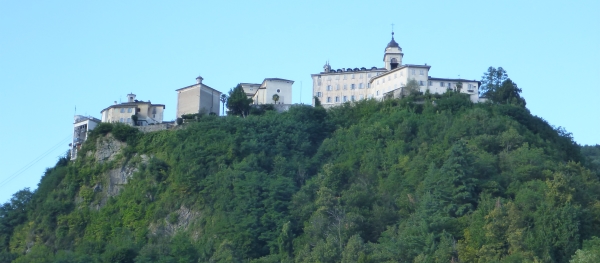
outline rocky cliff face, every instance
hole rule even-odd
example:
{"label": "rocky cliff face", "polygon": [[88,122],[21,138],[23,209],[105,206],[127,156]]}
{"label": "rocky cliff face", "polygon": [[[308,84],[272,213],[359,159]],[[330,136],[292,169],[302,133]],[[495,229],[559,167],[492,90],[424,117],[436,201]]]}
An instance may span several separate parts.
{"label": "rocky cliff face", "polygon": [[[92,153],[95,159],[99,164],[111,162],[115,162],[115,165],[119,167],[107,171],[101,176],[101,180],[94,185],[93,191],[100,194],[101,198],[100,201],[91,204],[90,208],[98,210],[104,206],[110,197],[117,196],[128,182],[128,181],[138,169],[139,165],[147,163],[149,157],[145,155],[141,155],[135,154],[132,158],[128,159],[122,156],[122,150],[128,145],[125,143],[117,140],[109,134],[105,137],[98,139],[96,143],[96,151]],[[133,159],[142,159],[138,162],[132,162]]]}
{"label": "rocky cliff face", "polygon": [[110,134],[103,138],[99,138],[96,143],[97,144],[96,151],[94,154],[94,156],[97,162],[102,163],[106,161],[114,161],[117,155],[126,145],[126,143],[117,140]]}

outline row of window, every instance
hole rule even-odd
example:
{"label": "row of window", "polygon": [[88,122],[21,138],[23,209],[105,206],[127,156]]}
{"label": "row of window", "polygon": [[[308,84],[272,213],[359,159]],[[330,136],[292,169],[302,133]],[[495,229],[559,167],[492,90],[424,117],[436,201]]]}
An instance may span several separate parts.
{"label": "row of window", "polygon": [[[358,89],[362,89],[364,88],[363,83],[359,83],[358,85],[354,84],[350,84],[350,89],[353,90],[357,88],[358,86]],[[326,89],[328,91],[333,91],[333,87],[330,85],[328,85]],[[337,84],[335,90],[340,90],[340,86],[341,85]],[[343,87],[344,90],[347,90],[348,85],[344,84]],[[370,86],[370,84],[366,84],[367,88],[371,87]]]}
{"label": "row of window", "polygon": [[125,118],[127,119],[123,118],[120,118],[120,122],[123,123],[131,123],[131,118]]}
{"label": "row of window", "polygon": [[[348,78],[349,75],[351,79],[355,79],[357,75],[359,79],[362,79],[364,74],[347,74],[342,74],[344,80]],[[370,78],[373,76],[377,76],[381,74],[380,72],[376,73],[370,73],[366,74],[366,78]],[[321,86],[321,76],[318,76],[317,81],[319,86],[320,84]],[[339,80],[340,79],[340,75],[335,75],[335,80]],[[327,80],[332,80],[332,76],[327,76]]]}
{"label": "row of window", "polygon": [[[334,99],[336,103],[343,102],[347,102],[348,100],[348,96],[341,96],[343,97],[336,96]],[[327,97],[326,103],[332,103],[332,97]],[[354,95],[351,95],[350,97],[350,101],[354,101],[356,100]],[[365,96],[361,95],[359,97],[360,100],[364,99],[364,97]],[[370,95],[369,98],[372,98],[372,95]]]}
{"label": "row of window", "polygon": [[[343,79],[347,79],[349,75],[351,79],[355,79],[355,74],[342,74],[343,78]],[[416,70],[417,69],[411,69],[411,75],[417,75]],[[425,75],[425,70],[421,69],[419,71],[419,75]],[[318,76],[318,80],[317,78],[318,85],[321,85],[321,76]],[[364,74],[358,74],[358,78],[362,79]],[[378,76],[382,73],[380,72],[376,73],[373,73],[374,76]],[[335,79],[338,80],[340,79],[340,75],[335,75]],[[368,72],[367,77],[367,78],[371,78],[372,74]],[[332,78],[331,76],[327,76],[327,80],[331,80]],[[399,72],[400,76],[403,76],[403,72],[401,71]],[[397,78],[397,74],[394,74],[394,78]],[[392,76],[388,76],[388,80],[390,80]],[[383,82],[385,82],[385,79],[383,79]]]}
{"label": "row of window", "polygon": [[120,113],[125,113],[125,109],[127,112],[128,113],[132,113],[133,109],[134,108],[120,108]]}
{"label": "row of window", "polygon": [[[441,82],[439,83],[441,87],[446,87],[450,88],[452,87],[452,83],[448,82],[449,83]],[[468,89],[471,90],[475,88],[475,85],[469,84],[468,85]],[[425,86],[425,82],[424,81],[420,81],[418,82],[419,86]],[[433,86],[432,81],[428,81],[428,86]],[[404,86],[403,82],[401,85],[402,86]],[[398,85],[395,85],[395,89],[397,86]],[[383,82],[385,82],[384,80]],[[378,82],[377,84],[379,84]]]}
{"label": "row of window", "polygon": [[[347,102],[348,100],[348,96],[338,96],[334,97],[334,102],[338,103],[341,102]],[[332,97],[327,97],[326,102],[328,103],[332,103]],[[355,101],[355,95],[351,95],[350,97],[349,95],[350,101]],[[322,97],[323,94],[321,92],[317,92],[317,97]],[[365,96],[363,95],[359,95],[359,99],[361,100],[365,98]],[[380,95],[380,91],[378,89],[375,96],[379,96]],[[367,98],[373,98],[373,95],[371,94],[367,96],[369,97]]]}
{"label": "row of window", "polygon": [[[350,78],[351,79],[355,79],[357,75],[359,79],[362,79],[364,74],[346,74],[342,74],[343,78],[344,79],[348,79],[349,76]],[[369,78],[372,76],[372,73],[368,73],[367,75],[366,73],[366,77]],[[335,79],[338,80],[340,79],[340,75],[335,75]],[[331,80],[332,78],[333,77],[329,76],[328,75],[327,80]],[[373,73],[376,77],[378,75],[381,73]]]}

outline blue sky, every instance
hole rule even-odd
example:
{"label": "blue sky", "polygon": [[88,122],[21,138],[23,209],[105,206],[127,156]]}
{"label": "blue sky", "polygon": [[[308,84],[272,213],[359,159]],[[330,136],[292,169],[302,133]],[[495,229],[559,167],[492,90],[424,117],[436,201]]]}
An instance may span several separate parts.
{"label": "blue sky", "polygon": [[327,59],[334,68],[383,66],[383,51],[390,38],[391,24],[395,23],[395,39],[404,50],[404,64],[431,64],[430,75],[434,77],[459,77],[479,80],[489,66],[502,66],[523,91],[529,110],[554,125],[565,127],[579,144],[600,144],[599,89],[593,84],[600,73],[599,1],[135,1],[0,1],[0,104],[4,110],[0,124],[0,203],[8,200],[13,193],[25,187],[36,188],[45,169],[52,166],[67,151],[74,113],[100,118],[100,111],[115,101],[126,100],[125,95],[132,91],[140,99],[166,105],[165,120],[175,119],[176,95],[174,90],[194,83],[197,76],[202,75],[205,84],[225,93],[239,82],[261,82],[267,76],[294,80],[293,102],[309,103],[312,89],[310,74],[320,72]]}

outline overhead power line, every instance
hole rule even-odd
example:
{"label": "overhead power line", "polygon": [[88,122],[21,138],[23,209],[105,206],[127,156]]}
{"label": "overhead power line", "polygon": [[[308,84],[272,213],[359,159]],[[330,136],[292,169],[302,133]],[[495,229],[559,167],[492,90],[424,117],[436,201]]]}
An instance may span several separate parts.
{"label": "overhead power line", "polygon": [[0,183],[0,188],[4,187],[6,185],[12,180],[20,175],[26,171],[34,165],[43,159],[58,148],[62,146],[71,138],[72,138],[72,134],[69,134],[69,135],[56,144],[36,158],[8,177],[2,181]]}

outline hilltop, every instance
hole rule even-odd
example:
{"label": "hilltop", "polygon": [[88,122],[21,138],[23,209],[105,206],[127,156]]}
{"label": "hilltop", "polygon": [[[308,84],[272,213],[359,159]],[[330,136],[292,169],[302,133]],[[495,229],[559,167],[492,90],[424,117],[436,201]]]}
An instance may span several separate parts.
{"label": "hilltop", "polygon": [[576,262],[595,257],[600,246],[600,187],[597,148],[586,148],[587,158],[568,132],[532,115],[522,103],[472,103],[467,95],[449,92],[442,95],[412,95],[402,99],[366,100],[326,110],[320,107],[296,106],[283,113],[268,111],[243,118],[206,116],[179,129],[145,133],[126,125],[101,123],[90,135],[73,163],[66,157],[45,172],[36,191],[22,190],[0,209],[0,262],[33,262],[535,262]]}

